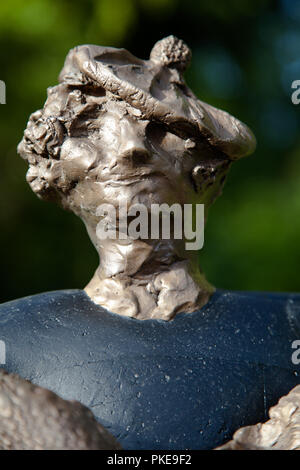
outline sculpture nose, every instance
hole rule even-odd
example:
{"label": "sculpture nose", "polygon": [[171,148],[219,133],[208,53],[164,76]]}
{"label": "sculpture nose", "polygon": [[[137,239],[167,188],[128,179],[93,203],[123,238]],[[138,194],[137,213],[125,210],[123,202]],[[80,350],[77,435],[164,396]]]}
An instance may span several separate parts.
{"label": "sculpture nose", "polygon": [[123,158],[124,158],[128,159],[137,164],[147,162],[151,157],[151,153],[142,142],[127,142],[126,147],[122,149],[121,156]]}

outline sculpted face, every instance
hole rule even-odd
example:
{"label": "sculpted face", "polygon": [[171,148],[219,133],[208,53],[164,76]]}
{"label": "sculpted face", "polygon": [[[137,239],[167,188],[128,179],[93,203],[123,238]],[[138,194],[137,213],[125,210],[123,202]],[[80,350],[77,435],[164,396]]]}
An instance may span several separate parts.
{"label": "sculpted face", "polygon": [[109,203],[117,207],[120,202],[125,202],[129,205],[142,203],[150,209],[150,205],[156,203],[181,204],[197,202],[211,204],[221,190],[230,162],[223,154],[216,155],[205,143],[191,139],[188,135],[184,138],[177,135],[161,123],[138,119],[129,112],[127,107],[114,102],[106,102],[105,110],[93,124],[92,131],[85,137],[68,137],[63,142],[60,155],[60,171],[72,175],[72,189],[68,195],[66,205],[84,218],[96,214],[97,208],[100,204]]}
{"label": "sculpted face", "polygon": [[[205,279],[198,266],[198,258],[195,253],[185,252],[183,239],[160,237],[156,238],[98,239],[97,228],[102,216],[97,212],[100,205],[109,204],[118,209],[120,204],[144,204],[149,215],[152,204],[178,204],[181,208],[185,204],[205,204],[205,212],[220,193],[231,162],[252,151],[256,141],[248,127],[227,113],[198,100],[186,85],[182,75],[190,60],[190,51],[182,41],[171,36],[155,44],[148,61],[140,60],[125,50],[92,46],[80,46],[70,51],[60,76],[60,84],[48,90],[48,98],[43,109],[31,116],[23,139],[18,148],[20,155],[30,163],[26,179],[39,197],[54,200],[81,217],[99,254],[100,264],[93,278],[85,289],[94,302],[116,313],[142,319],[153,318],[170,319],[180,311],[191,312],[205,304],[214,289]],[[118,216],[115,225],[118,230]]]}

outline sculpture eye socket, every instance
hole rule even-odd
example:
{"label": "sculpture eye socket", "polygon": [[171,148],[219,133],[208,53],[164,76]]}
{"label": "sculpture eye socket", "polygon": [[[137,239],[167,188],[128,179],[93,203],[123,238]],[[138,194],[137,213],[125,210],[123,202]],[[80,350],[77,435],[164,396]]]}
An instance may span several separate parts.
{"label": "sculpture eye socket", "polygon": [[166,126],[160,123],[156,122],[151,122],[147,125],[146,132],[146,136],[149,141],[153,144],[161,144],[166,134],[167,130]]}
{"label": "sculpture eye socket", "polygon": [[146,130],[146,135],[147,139],[152,146],[156,149],[171,154],[175,157],[181,157],[185,151],[185,140],[174,133],[164,124],[155,122],[148,123]]}

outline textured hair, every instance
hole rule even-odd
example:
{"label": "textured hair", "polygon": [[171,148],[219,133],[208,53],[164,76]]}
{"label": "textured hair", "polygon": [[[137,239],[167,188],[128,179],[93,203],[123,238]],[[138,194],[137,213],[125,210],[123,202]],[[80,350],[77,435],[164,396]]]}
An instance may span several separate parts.
{"label": "textured hair", "polygon": [[[251,153],[255,147],[255,139],[250,129],[234,117],[199,100],[185,84],[183,74],[191,59],[191,53],[187,45],[181,40],[171,35],[156,43],[151,52],[149,61],[138,59],[126,50],[92,45],[77,46],[69,52],[59,78],[61,84],[48,89],[48,98],[43,109],[31,114],[22,142],[18,145],[18,152],[29,164],[27,180],[33,190],[39,197],[56,200],[67,207],[66,197],[78,183],[97,167],[97,152],[90,151],[86,137],[99,134],[99,120],[104,112],[108,101],[118,102],[125,109],[130,108],[132,118],[160,123],[165,128],[185,140],[190,139],[201,143],[212,159],[225,159],[229,162]],[[78,138],[77,149],[62,152],[62,147],[68,136]],[[202,168],[198,167],[198,173],[202,179]]]}
{"label": "textured hair", "polygon": [[76,87],[63,83],[48,89],[48,97],[43,109],[35,112],[30,116],[23,138],[18,147],[18,151],[22,158],[28,162],[29,167],[26,178],[32,189],[40,198],[55,200],[61,203],[65,197],[72,189],[78,181],[95,162],[86,162],[85,156],[73,156],[69,159],[61,157],[61,146],[67,137],[76,137],[80,148],[80,137],[86,137],[96,131],[95,121],[105,109],[105,105],[107,100],[103,89],[95,89],[88,85],[84,85]]}

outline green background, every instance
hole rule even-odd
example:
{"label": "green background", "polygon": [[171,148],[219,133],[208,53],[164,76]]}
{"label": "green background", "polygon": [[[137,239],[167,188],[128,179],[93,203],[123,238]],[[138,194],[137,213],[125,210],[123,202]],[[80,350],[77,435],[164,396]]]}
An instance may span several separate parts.
{"label": "green background", "polygon": [[78,44],[91,43],[127,48],[138,57],[147,58],[154,43],[165,35],[174,34],[186,41],[193,50],[193,63],[186,75],[187,82],[201,99],[230,112],[248,124],[257,136],[258,146],[254,155],[238,162],[233,166],[222,196],[211,209],[206,230],[205,246],[201,253],[201,265],[212,283],[223,288],[244,290],[300,291],[299,267],[300,263],[300,136],[299,132],[300,108],[291,103],[291,82],[300,78],[300,2],[295,0],[272,1],[268,0],[86,0],[12,0],[0,3],[0,78],[7,84],[7,105],[0,105],[0,249],[1,261],[0,302],[38,292],[66,288],[81,288],[88,282],[97,266],[97,256],[79,219],[54,205],[38,200],[25,181],[26,165],[16,153],[16,147],[22,136],[29,114],[42,107],[46,97],[46,88],[57,83],[57,77],[68,50]]}

